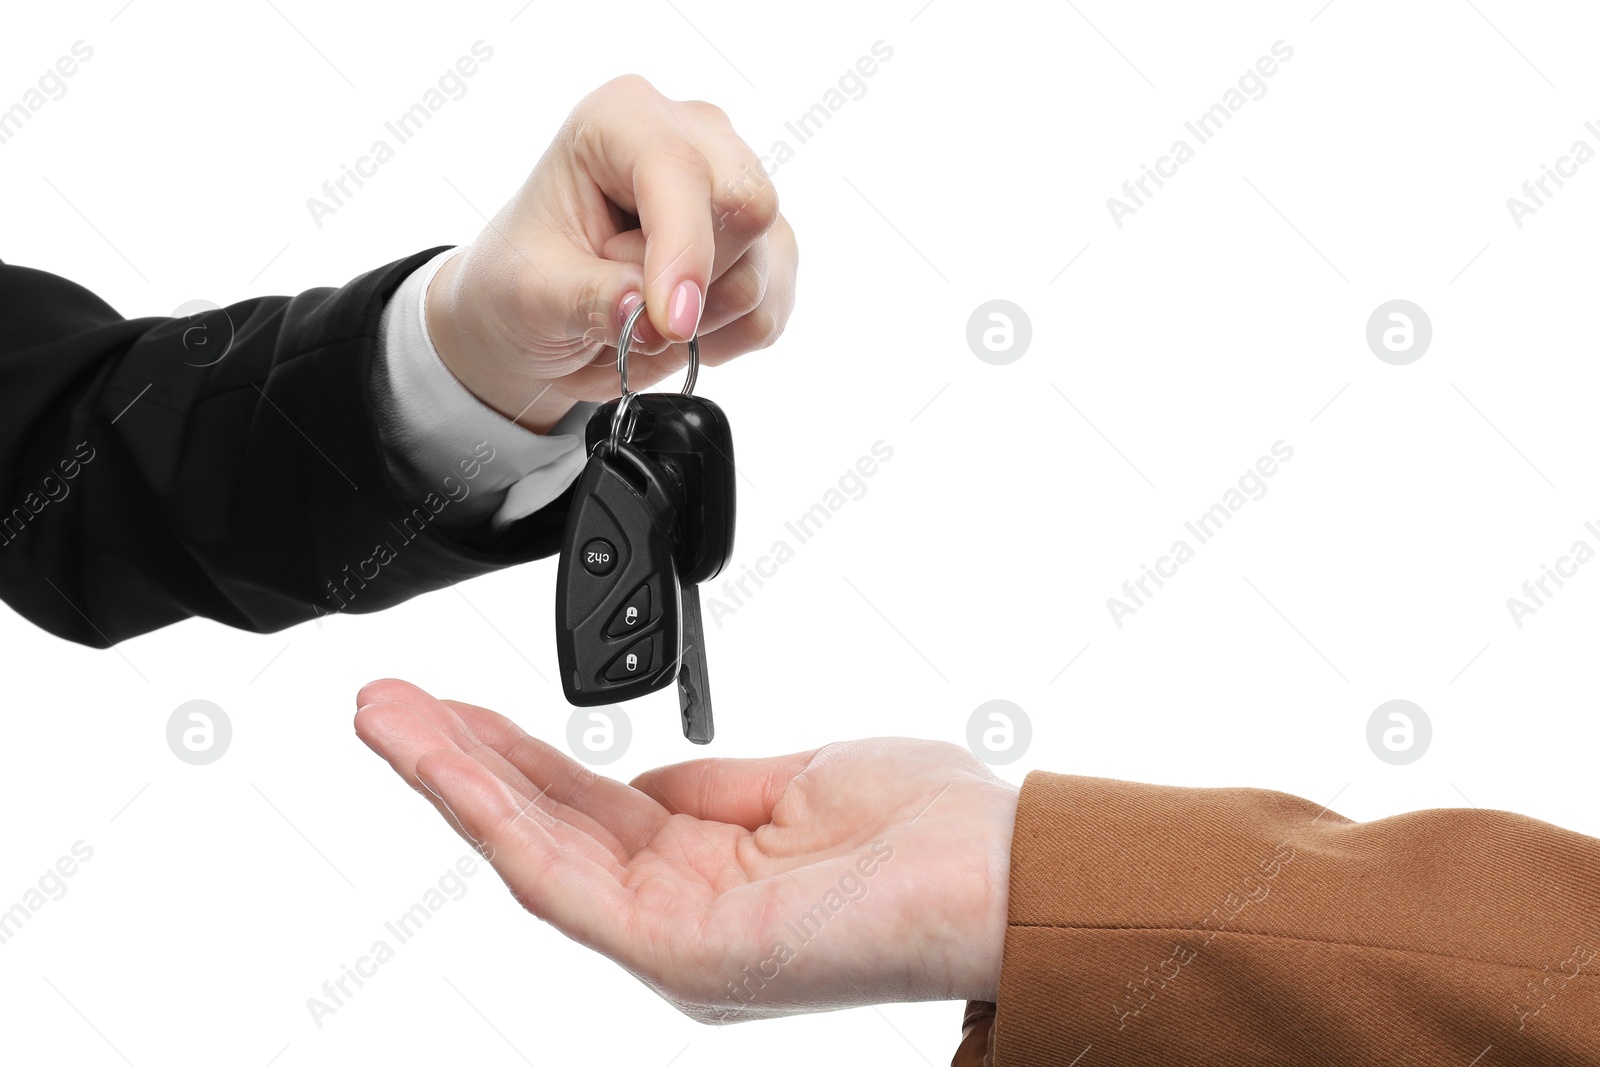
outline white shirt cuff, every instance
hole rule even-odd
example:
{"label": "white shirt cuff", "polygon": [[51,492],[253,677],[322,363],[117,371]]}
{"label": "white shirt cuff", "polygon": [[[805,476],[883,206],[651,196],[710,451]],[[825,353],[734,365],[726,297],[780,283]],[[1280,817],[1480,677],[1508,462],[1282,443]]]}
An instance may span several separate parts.
{"label": "white shirt cuff", "polygon": [[448,532],[461,534],[485,527],[495,533],[549,505],[578,477],[587,459],[582,432],[597,404],[580,402],[544,436],[523,428],[481,402],[447,369],[428,335],[424,300],[427,288],[441,265],[461,248],[445,250],[408,276],[389,300],[380,323],[380,353],[372,372],[371,394],[390,473],[404,494],[420,501],[430,494],[443,494],[453,502],[434,520]]}

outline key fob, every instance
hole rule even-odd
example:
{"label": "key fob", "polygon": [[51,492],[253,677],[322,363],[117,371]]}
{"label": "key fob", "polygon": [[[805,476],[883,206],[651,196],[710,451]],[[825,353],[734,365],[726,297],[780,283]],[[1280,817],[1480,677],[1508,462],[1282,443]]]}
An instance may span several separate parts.
{"label": "key fob", "polygon": [[[681,583],[688,585],[712,579],[726,566],[732,556],[736,509],[734,454],[729,422],[719,405],[702,397],[660,392],[633,394],[626,416],[623,438],[663,466],[682,484],[684,504],[674,534],[674,551]],[[590,452],[609,437],[618,400],[601,405],[586,426],[586,445]]]}
{"label": "key fob", "polygon": [[595,447],[577,485],[567,519],[557,579],[556,622],[558,659],[565,696],[572,705],[591,706],[631,699],[671,684],[678,672],[682,646],[681,594],[674,539],[683,497],[675,479],[631,443]]}

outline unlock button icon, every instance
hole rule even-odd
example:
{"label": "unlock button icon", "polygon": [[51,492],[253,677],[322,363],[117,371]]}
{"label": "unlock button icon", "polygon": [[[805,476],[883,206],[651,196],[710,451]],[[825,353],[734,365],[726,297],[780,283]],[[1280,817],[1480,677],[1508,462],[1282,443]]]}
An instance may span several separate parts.
{"label": "unlock button icon", "polygon": [[634,591],[612,617],[605,631],[606,636],[613,638],[620,637],[643,630],[650,620],[651,592],[648,584],[642,584]]}

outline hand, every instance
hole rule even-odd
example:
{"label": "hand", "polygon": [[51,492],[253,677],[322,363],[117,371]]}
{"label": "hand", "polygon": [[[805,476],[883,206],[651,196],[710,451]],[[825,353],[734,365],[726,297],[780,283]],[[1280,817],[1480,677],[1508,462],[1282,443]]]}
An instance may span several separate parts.
{"label": "hand", "polygon": [[524,908],[626,968],[690,1017],[712,1024],[885,1002],[930,999],[996,999],[1006,919],[1009,851],[1018,793],[963,749],[939,742],[892,738],[834,743],[810,752],[763,759],[700,759],[647,772],[628,785],[597,775],[487,709],[433,698],[403,681],[369,683],[359,694],[356,733],[487,856]]}
{"label": "hand", "polygon": [[614,350],[624,321],[642,298],[648,309],[637,344],[630,347],[630,389],[649,385],[688,363],[686,342],[699,327],[701,361],[711,366],[774,343],[792,312],[798,253],[793,232],[778,211],[777,193],[751,149],[736,135],[723,112],[706,102],[671,102],[636,75],[606,83],[578,105],[528,179],[470,246],[443,264],[425,297],[429,332],[445,364],[481,401],[539,433],[547,430],[578,400],[603,400],[618,395]]}

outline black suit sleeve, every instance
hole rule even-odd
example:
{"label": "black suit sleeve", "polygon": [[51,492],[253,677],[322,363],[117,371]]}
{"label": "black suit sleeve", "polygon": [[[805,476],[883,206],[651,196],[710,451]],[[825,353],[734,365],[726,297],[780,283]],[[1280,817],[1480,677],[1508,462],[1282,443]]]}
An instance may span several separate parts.
{"label": "black suit sleeve", "polygon": [[372,271],[339,288],[248,300],[195,319],[124,319],[87,289],[48,273],[0,263],[0,596],[23,616],[60,637],[99,647],[196,615],[262,633],[336,611],[375,611],[429,590],[557,550],[568,495],[514,526],[492,543],[468,544],[444,535],[430,521],[452,502],[452,488],[406,500],[390,480],[367,388],[384,303],[405,277],[439,250],[433,249]]}

